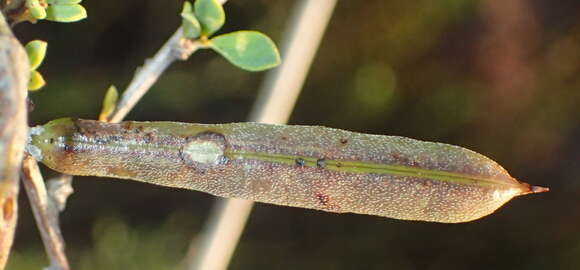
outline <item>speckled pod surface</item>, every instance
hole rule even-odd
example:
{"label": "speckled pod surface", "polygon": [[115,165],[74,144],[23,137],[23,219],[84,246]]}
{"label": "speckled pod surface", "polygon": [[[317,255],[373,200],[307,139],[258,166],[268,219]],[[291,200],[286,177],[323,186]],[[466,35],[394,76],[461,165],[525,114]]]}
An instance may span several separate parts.
{"label": "speckled pod surface", "polygon": [[252,123],[210,124],[193,124],[169,122],[125,122],[113,124],[90,120],[77,120],[64,117],[33,129],[29,151],[37,159],[56,171],[68,174],[112,177],[136,180],[160,185],[201,191],[222,197],[239,198],[280,205],[308,208],[340,213],[346,212],[381,216],[399,219],[452,223],[471,221],[490,214],[515,196],[548,190],[519,182],[513,178],[497,163],[482,155],[460,147],[438,143],[427,142],[401,137],[363,134],[318,126],[293,126]]}

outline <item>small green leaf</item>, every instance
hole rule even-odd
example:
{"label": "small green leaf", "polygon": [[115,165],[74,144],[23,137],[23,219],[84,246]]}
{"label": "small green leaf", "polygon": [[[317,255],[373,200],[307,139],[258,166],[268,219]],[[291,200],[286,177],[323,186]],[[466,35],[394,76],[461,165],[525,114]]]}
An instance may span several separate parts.
{"label": "small green leaf", "polygon": [[29,60],[30,66],[30,70],[35,70],[39,67],[43,60],[45,56],[47,47],[47,43],[44,41],[39,40],[35,40],[30,42],[25,46],[26,50]]}
{"label": "small green leaf", "polygon": [[243,69],[251,71],[262,71],[277,66],[280,62],[280,56],[277,47],[271,39],[262,33],[254,31],[239,31],[217,36],[211,39],[209,44],[211,48],[218,52],[233,64]]}
{"label": "small green leaf", "polygon": [[30,13],[34,18],[39,20],[44,19],[47,17],[47,13],[45,9],[43,7],[39,6],[34,6],[29,8]]}
{"label": "small green leaf", "polygon": [[33,18],[40,20],[41,19],[45,19],[47,15],[47,13],[44,7],[40,4],[38,0],[27,0],[26,2],[26,6],[30,12]]}
{"label": "small green leaf", "polygon": [[34,91],[38,90],[43,87],[46,83],[42,75],[37,71],[33,70],[32,72],[31,70],[30,77],[28,87],[28,88],[30,91]]}
{"label": "small green leaf", "polygon": [[47,8],[47,20],[59,22],[75,22],[83,19],[87,17],[86,10],[81,5],[75,4],[70,5],[52,5]]}
{"label": "small green leaf", "polygon": [[193,12],[191,4],[187,1],[185,1],[181,15],[182,19],[183,34],[185,38],[192,39],[199,37],[201,30],[201,26],[199,22],[195,16]]}
{"label": "small green leaf", "polygon": [[193,8],[190,2],[188,1],[184,1],[184,4],[182,10],[182,14],[181,12],[182,16],[184,14],[193,14]]}
{"label": "small green leaf", "polygon": [[221,28],[225,22],[225,13],[221,4],[216,0],[197,0],[194,5],[194,11],[195,15],[201,24],[202,34],[206,36],[210,36]]}
{"label": "small green leaf", "polygon": [[47,0],[47,3],[53,5],[66,5],[77,4],[83,1],[81,0]]}
{"label": "small green leaf", "polygon": [[114,87],[113,85],[109,87],[103,100],[102,109],[98,119],[101,121],[107,121],[109,116],[115,111],[118,99],[119,96],[118,91],[115,86]]}

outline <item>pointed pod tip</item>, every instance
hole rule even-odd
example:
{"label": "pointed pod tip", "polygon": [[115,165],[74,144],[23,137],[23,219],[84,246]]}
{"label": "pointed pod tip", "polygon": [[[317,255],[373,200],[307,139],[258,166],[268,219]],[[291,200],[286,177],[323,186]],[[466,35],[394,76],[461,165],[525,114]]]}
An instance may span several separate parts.
{"label": "pointed pod tip", "polygon": [[550,189],[548,187],[532,186],[530,188],[531,193],[539,193],[548,192]]}
{"label": "pointed pod tip", "polygon": [[520,191],[522,192],[517,195],[535,194],[537,193],[541,193],[548,192],[550,189],[548,187],[534,186],[526,183],[520,182],[522,190]]}
{"label": "pointed pod tip", "polygon": [[534,186],[527,183],[521,182],[517,180],[519,184],[519,191],[516,196],[518,196],[530,194],[542,193],[550,191],[550,188],[546,187]]}

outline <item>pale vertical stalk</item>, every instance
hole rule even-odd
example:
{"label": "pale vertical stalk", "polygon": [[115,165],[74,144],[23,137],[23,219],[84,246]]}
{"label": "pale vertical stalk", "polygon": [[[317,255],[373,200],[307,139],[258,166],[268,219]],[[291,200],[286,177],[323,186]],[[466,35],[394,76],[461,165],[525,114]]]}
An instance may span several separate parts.
{"label": "pale vertical stalk", "polygon": [[[336,3],[336,0],[303,0],[298,3],[291,17],[282,45],[282,51],[283,61],[281,66],[268,74],[249,118],[250,121],[279,124],[283,124],[287,122],[304,82]],[[252,208],[254,202],[237,199],[218,199],[204,230],[201,238],[193,243],[189,253],[191,258],[187,263],[187,269],[204,270],[226,270]]]}

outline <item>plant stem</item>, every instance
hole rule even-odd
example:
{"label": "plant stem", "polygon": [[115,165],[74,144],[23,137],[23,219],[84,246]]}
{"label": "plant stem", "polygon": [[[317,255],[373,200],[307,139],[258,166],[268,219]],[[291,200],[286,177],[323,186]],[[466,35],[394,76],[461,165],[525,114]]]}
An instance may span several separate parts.
{"label": "plant stem", "polygon": [[25,145],[27,126],[27,110],[26,101],[29,70],[29,65],[25,50],[19,42],[13,35],[2,13],[0,11],[0,269],[4,269],[12,246],[18,214],[18,201],[20,166]]}
{"label": "plant stem", "polygon": [[[138,70],[127,88],[123,93],[118,103],[115,111],[109,118],[109,122],[120,122],[139,101],[170,65],[177,60],[187,60],[191,54],[204,46],[198,42],[193,42],[182,38],[183,36],[182,28],[180,26],[175,32],[156,54],[153,58],[145,61],[145,65]],[[226,0],[220,0],[221,5],[228,1]]]}
{"label": "plant stem", "polygon": [[[336,0],[303,0],[297,4],[285,34],[285,40],[282,44],[282,54],[285,58],[279,68],[269,73],[261,89],[257,100],[249,117],[250,121],[278,124],[285,124],[289,118],[319,45],[336,3]],[[239,199],[218,199],[205,226],[204,232],[199,242],[193,243],[190,249],[191,259],[187,259],[187,269],[204,270],[219,270],[226,269],[246,223],[253,206],[253,202]]]}
{"label": "plant stem", "polygon": [[58,219],[59,209],[58,205],[48,196],[45,184],[36,161],[32,157],[28,156],[24,159],[22,168],[23,174],[23,182],[40,232],[48,256],[50,261],[50,269],[70,270],[69,264],[64,251],[65,245],[61,232]]}
{"label": "plant stem", "polygon": [[139,101],[170,65],[177,60],[184,60],[188,59],[190,55],[200,48],[200,44],[183,39],[182,29],[180,26],[154,57],[146,61],[144,66],[138,69],[130,84],[123,93],[115,111],[109,119],[109,122],[120,122]]}

